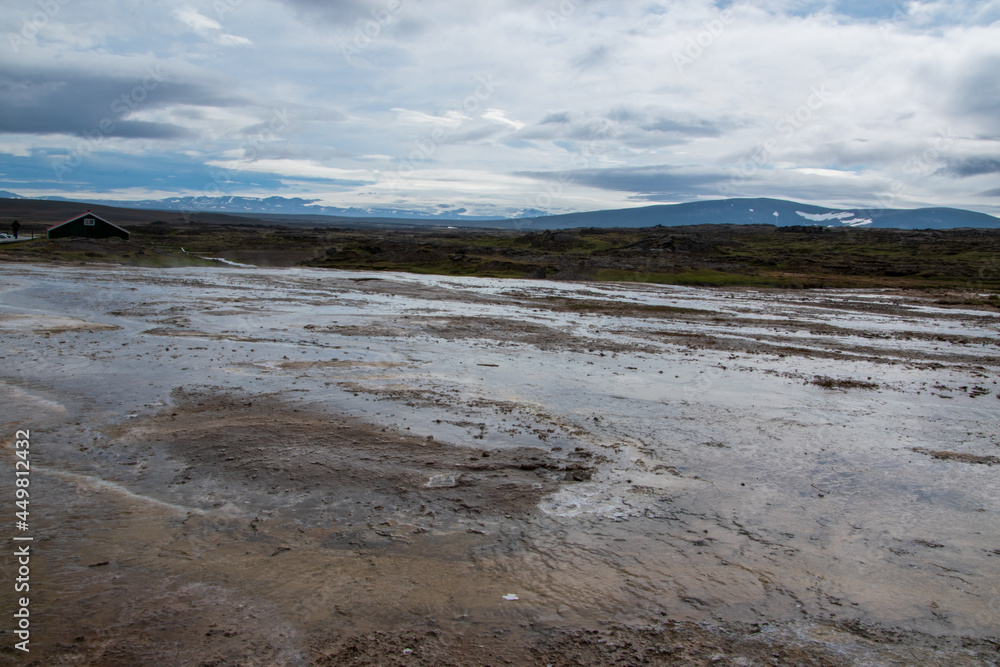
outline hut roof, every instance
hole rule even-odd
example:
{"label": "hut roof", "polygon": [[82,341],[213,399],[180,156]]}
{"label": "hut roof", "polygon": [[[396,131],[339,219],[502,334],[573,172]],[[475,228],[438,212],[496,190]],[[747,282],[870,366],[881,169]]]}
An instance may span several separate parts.
{"label": "hut roof", "polygon": [[57,224],[47,228],[47,232],[62,226],[76,221],[85,217],[92,217],[126,234],[130,233],[119,226],[88,210],[87,212],[76,216]]}

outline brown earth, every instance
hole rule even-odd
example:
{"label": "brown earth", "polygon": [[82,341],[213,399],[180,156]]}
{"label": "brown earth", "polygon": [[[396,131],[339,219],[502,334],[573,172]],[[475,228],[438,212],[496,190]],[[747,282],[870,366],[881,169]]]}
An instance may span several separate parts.
{"label": "brown earth", "polygon": [[[107,442],[96,447],[136,474],[133,486],[166,487],[180,504],[131,503],[130,492],[77,475],[54,473],[52,482],[70,487],[61,525],[49,525],[47,533],[87,535],[86,548],[45,547],[53,564],[44,577],[61,582],[59,591],[39,593],[35,652],[27,659],[0,652],[3,664],[125,666],[156,664],[227,667],[258,665],[694,665],[848,667],[859,656],[885,658],[885,664],[932,664],[947,649],[951,665],[986,665],[1000,650],[996,643],[893,632],[845,622],[818,626],[701,624],[664,619],[657,625],[598,624],[590,627],[565,627],[538,620],[527,602],[502,599],[518,582],[489,569],[490,555],[499,543],[511,546],[519,521],[535,511],[541,495],[589,476],[589,458],[575,451],[560,459],[552,452],[522,447],[486,452],[377,428],[354,419],[291,406],[269,395],[245,396],[178,389],[170,408],[109,430]],[[171,480],[142,480],[160,442],[176,465]],[[184,507],[208,497],[215,499],[211,513]],[[904,642],[908,662],[897,663],[896,642]]]}

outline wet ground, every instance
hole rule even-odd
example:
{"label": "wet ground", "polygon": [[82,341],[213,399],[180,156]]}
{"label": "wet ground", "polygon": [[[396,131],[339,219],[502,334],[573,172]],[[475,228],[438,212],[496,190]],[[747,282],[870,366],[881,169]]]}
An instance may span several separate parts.
{"label": "wet ground", "polygon": [[[3,627],[3,662],[38,665],[671,664],[769,665],[1000,665],[1000,312],[936,306],[933,299],[897,291],[730,291],[648,286],[242,268],[166,270],[26,265],[0,267],[0,378],[5,466],[2,488],[13,506],[14,431],[31,429],[32,652],[14,655],[11,628]],[[15,563],[4,559],[4,581],[13,581]],[[13,609],[10,585],[0,599]]]}

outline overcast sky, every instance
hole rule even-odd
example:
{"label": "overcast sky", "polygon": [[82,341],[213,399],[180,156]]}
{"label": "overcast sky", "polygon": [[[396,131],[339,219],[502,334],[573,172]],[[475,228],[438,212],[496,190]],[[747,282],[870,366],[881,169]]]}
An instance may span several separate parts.
{"label": "overcast sky", "polygon": [[751,3],[698,1],[506,0],[193,0],[186,2],[119,0],[0,0],[0,187],[20,194],[138,200],[178,195],[306,196],[334,206],[396,206],[425,210],[465,210],[467,214],[511,214],[530,209],[565,212],[737,196],[768,196],[842,207],[945,205],[1000,214],[1000,1],[766,0]]}

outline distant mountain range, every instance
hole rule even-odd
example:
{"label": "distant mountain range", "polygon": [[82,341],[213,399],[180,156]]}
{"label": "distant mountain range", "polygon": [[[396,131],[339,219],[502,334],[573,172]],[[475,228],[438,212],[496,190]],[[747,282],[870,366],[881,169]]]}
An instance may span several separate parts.
{"label": "distant mountain range", "polygon": [[[860,227],[913,229],[1000,228],[1000,218],[986,214],[955,208],[890,209],[835,209],[777,199],[728,199],[554,215],[534,210],[524,211],[518,218],[483,217],[465,216],[466,209],[442,204],[438,213],[388,208],[340,208],[316,205],[317,200],[277,197],[260,198],[228,196],[224,197],[174,197],[158,200],[127,201],[93,200],[82,203],[147,210],[240,214],[279,222],[285,217],[315,216],[317,223],[336,224],[343,220],[390,219],[428,224],[534,230],[592,227],[642,227],[711,224],[764,224],[782,226]],[[27,199],[11,192],[0,190],[0,199]],[[45,197],[46,201],[73,201],[62,197]]]}
{"label": "distant mountain range", "polygon": [[[465,208],[449,205],[439,205],[438,210],[431,212],[392,208],[343,208],[317,205],[317,199],[289,198],[276,196],[260,198],[238,196],[202,197],[187,196],[183,197],[172,197],[156,200],[88,200],[87,203],[106,206],[147,210],[171,210],[202,213],[206,212],[251,214],[312,215],[354,218],[395,218],[421,220],[461,219],[474,220],[503,220],[504,216],[468,216]],[[11,192],[0,190],[0,198],[24,198]],[[74,201],[68,198],[51,196],[38,198],[49,201]],[[544,211],[529,210],[521,213],[526,216],[545,215]]]}
{"label": "distant mountain range", "polygon": [[557,215],[542,218],[515,220],[507,223],[531,229],[562,229],[584,227],[631,227],[674,226],[708,224],[765,224],[785,227],[790,226],[857,227],[913,229],[1000,228],[1000,218],[985,214],[961,209],[946,208],[896,209],[834,209],[782,200],[759,198],[755,199],[729,199]]}

